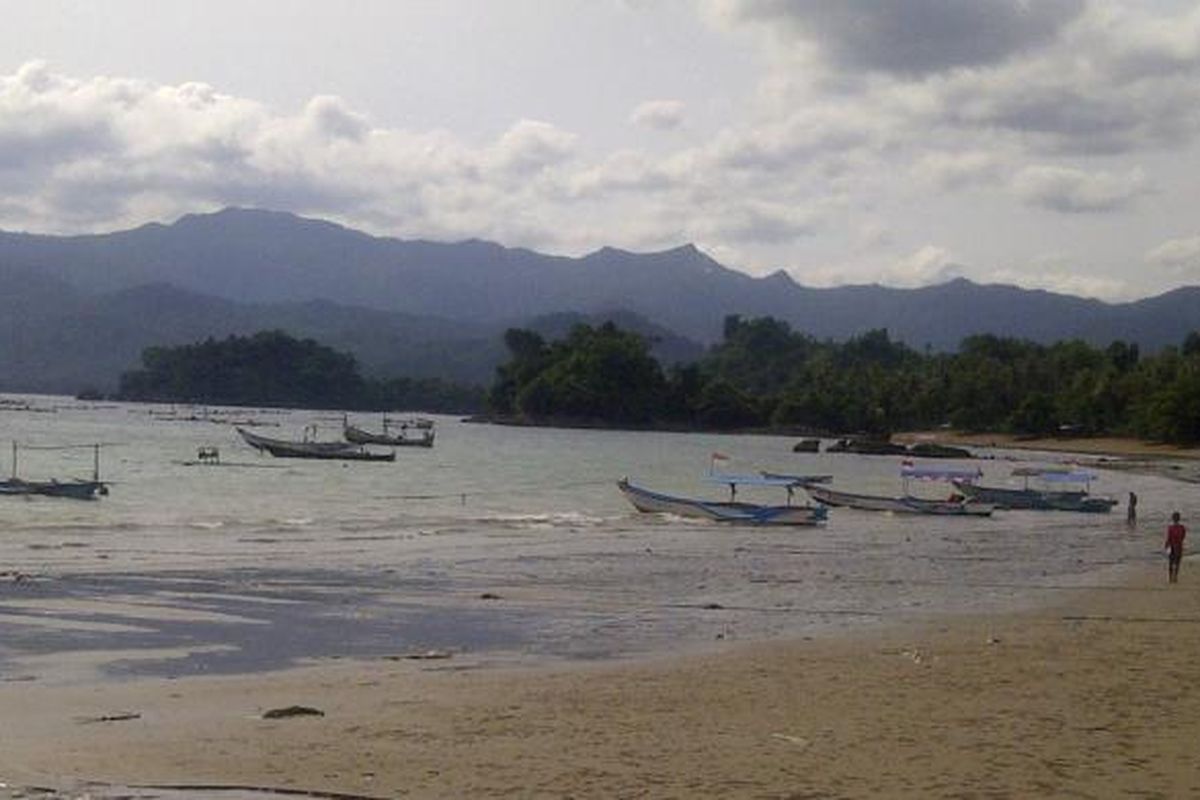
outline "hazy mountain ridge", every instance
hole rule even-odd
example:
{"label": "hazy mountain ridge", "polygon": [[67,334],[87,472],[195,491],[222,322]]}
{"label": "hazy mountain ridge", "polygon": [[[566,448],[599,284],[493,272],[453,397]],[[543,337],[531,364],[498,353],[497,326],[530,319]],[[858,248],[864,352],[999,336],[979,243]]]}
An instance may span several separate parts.
{"label": "hazy mountain ridge", "polygon": [[271,211],[230,209],[108,234],[52,236],[0,232],[0,278],[6,287],[0,336],[0,386],[73,390],[81,380],[109,386],[119,371],[134,366],[143,347],[278,327],[354,352],[368,370],[486,381],[504,353],[497,337],[507,326],[567,314],[593,323],[622,309],[650,335],[682,353],[719,339],[725,315],[774,316],[818,338],[842,339],[872,328],[887,327],[893,336],[917,348],[952,349],[968,334],[988,332],[1045,342],[1078,337],[1103,346],[1114,339],[1134,341],[1149,351],[1180,342],[1189,330],[1200,329],[1200,288],[1188,287],[1136,302],[1119,304],[1003,285],[979,285],[963,279],[919,289],[894,289],[874,285],[814,288],[798,285],[783,272],[758,278],[727,268],[690,245],[655,253],[638,254],[607,247],[578,258],[548,255],[477,240],[443,243],[377,237],[330,222]]}

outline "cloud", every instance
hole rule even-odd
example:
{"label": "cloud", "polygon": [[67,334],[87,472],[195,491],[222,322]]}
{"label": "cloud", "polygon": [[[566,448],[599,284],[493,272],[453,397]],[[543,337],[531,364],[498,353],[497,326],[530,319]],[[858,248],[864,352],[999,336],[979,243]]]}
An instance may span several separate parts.
{"label": "cloud", "polygon": [[683,102],[675,100],[654,100],[641,103],[634,110],[629,118],[633,124],[658,130],[675,130],[683,125],[685,105]]}
{"label": "cloud", "polygon": [[998,183],[1007,167],[1004,160],[999,154],[992,152],[967,151],[958,153],[950,152],[935,152],[921,157],[912,169],[915,179],[939,189],[956,190],[975,185],[988,185]]}
{"label": "cloud", "polygon": [[720,241],[786,243],[811,234],[816,230],[815,215],[811,210],[784,204],[759,201],[740,203],[736,208],[711,215],[698,226],[698,239],[716,238]]}
{"label": "cloud", "polygon": [[963,275],[963,267],[955,261],[946,249],[932,245],[925,245],[916,251],[900,259],[886,269],[881,278],[883,284],[904,288],[940,284]]}
{"label": "cloud", "polygon": [[563,161],[571,156],[577,137],[548,123],[534,120],[521,120],[505,132],[490,152],[490,158],[496,166],[525,175],[547,168]]}
{"label": "cloud", "polygon": [[1017,286],[1028,289],[1041,289],[1055,293],[1094,298],[1109,301],[1116,301],[1128,299],[1130,295],[1130,288],[1125,281],[1101,276],[1071,272],[1060,266],[1050,268],[1042,268],[1035,271],[997,270],[986,275],[984,279],[989,282]]}
{"label": "cloud", "polygon": [[1147,252],[1145,256],[1146,263],[1165,267],[1176,274],[1186,276],[1193,279],[1200,278],[1200,235],[1169,240]]}
{"label": "cloud", "polygon": [[1135,169],[1123,175],[1107,173],[1088,173],[1078,169],[1049,166],[1036,166],[1023,169],[1013,179],[1013,188],[1016,194],[1028,204],[1066,213],[1108,212],[1126,207],[1135,199],[1148,191],[1148,180],[1141,170]]}
{"label": "cloud", "polygon": [[837,0],[726,0],[713,4],[714,17],[729,23],[752,23],[769,27],[786,40],[803,40],[834,68],[843,71],[867,70],[915,77],[956,68],[996,64],[1022,52],[1051,43],[1084,9],[1084,0],[971,0]]}
{"label": "cloud", "polygon": [[495,140],[474,147],[447,133],[378,128],[336,96],[316,96],[296,113],[280,113],[252,100],[228,95],[200,82],[171,85],[108,77],[80,79],[57,74],[35,61],[0,79],[0,171],[6,194],[0,226],[38,230],[108,229],[225,205],[261,206],[379,225],[390,233],[448,237],[490,235],[509,241],[507,225],[528,235],[529,220],[556,190],[556,180],[544,177],[571,162],[576,136],[543,121],[519,120]]}

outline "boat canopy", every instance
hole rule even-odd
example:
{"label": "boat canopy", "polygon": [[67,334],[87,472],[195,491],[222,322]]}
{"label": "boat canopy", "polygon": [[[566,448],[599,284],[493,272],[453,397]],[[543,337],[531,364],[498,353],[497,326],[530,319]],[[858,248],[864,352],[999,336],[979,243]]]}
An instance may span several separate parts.
{"label": "boat canopy", "polygon": [[901,468],[901,476],[906,479],[971,482],[982,476],[982,470],[978,468],[949,467],[935,466],[921,466],[910,464],[903,464]]}
{"label": "boat canopy", "polygon": [[1094,473],[1072,467],[1058,466],[1048,467],[1019,467],[1012,470],[1012,475],[1027,478],[1036,478],[1047,482],[1064,483],[1089,483],[1099,477]]}
{"label": "boat canopy", "polygon": [[1021,477],[1042,477],[1053,474],[1068,474],[1078,471],[1074,467],[1062,465],[1057,466],[1034,466],[1018,467],[1013,469],[1011,475]]}
{"label": "boat canopy", "polygon": [[801,476],[790,476],[776,475],[766,476],[759,474],[739,474],[710,472],[705,477],[706,482],[735,486],[784,487],[797,487],[803,484],[804,480]]}
{"label": "boat canopy", "polygon": [[1088,483],[1097,479],[1098,476],[1094,473],[1083,471],[1065,472],[1053,471],[1038,474],[1037,477],[1047,482],[1060,483]]}

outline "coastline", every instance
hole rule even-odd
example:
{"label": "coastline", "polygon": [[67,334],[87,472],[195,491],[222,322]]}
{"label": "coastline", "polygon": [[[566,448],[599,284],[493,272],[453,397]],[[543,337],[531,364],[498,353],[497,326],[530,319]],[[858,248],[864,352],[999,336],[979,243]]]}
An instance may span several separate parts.
{"label": "coastline", "polygon": [[[217,677],[96,677],[87,659],[124,657],[38,641],[40,665],[0,674],[0,798],[247,798],[215,787],[268,787],[302,796],[344,797],[891,797],[1200,796],[1200,763],[1191,751],[1200,727],[1200,702],[1192,688],[1200,642],[1200,560],[1189,555],[1177,587],[1165,586],[1165,566],[1141,561],[1162,543],[1152,507],[1135,534],[1114,518],[1114,534],[1136,548],[1134,558],[1105,561],[1075,584],[1051,586],[1052,599],[1033,610],[980,615],[901,616],[887,626],[752,644],[722,636],[702,653],[678,651],[622,661],[569,661],[529,667],[466,651],[354,659],[341,652],[300,668]],[[1084,463],[1178,478],[1174,467],[1197,468],[1187,455],[1146,455],[1115,440]],[[263,615],[262,647],[274,648],[267,630],[292,638],[303,617]],[[1004,566],[984,560],[973,584],[960,561],[952,581],[974,588]],[[318,708],[324,715],[264,720],[265,711],[295,706]],[[1060,533],[1079,541],[1080,524],[1064,516]],[[132,602],[130,585],[109,584],[118,602]],[[669,551],[658,541],[660,559],[691,551],[692,542]],[[462,590],[471,599],[498,588],[490,583]],[[1000,443],[996,446],[1050,450],[1041,442]],[[209,786],[182,794],[148,786]],[[1061,449],[1078,455],[1080,440],[1061,440]],[[174,620],[185,635],[199,617]],[[551,608],[567,595],[545,594]]]}
{"label": "coastline", "polygon": [[[717,655],[665,656],[651,661],[485,670],[456,660],[339,662],[281,672],[218,678],[157,679],[62,687],[5,681],[0,687],[7,722],[0,733],[0,780],[8,785],[56,787],[66,798],[92,780],[115,785],[264,787],[359,797],[876,797],[1188,796],[1200,793],[1200,694],[1194,690],[1194,654],[1200,650],[1200,566],[1188,557],[1178,585],[1167,587],[1164,569],[1139,566],[1098,578],[1092,587],[1062,591],[1060,603],[1037,611],[981,617],[943,617],[833,637],[748,645],[733,644]],[[266,721],[266,709],[313,706],[325,715]]]}
{"label": "coastline", "polygon": [[1183,447],[1119,437],[1067,438],[1032,438],[1003,434],[982,433],[970,434],[939,430],[904,432],[893,436],[894,441],[905,444],[929,443],[970,448],[996,448],[1010,450],[1056,453],[1074,456],[1083,456],[1086,465],[1166,478],[1187,483],[1200,484],[1200,447]]}

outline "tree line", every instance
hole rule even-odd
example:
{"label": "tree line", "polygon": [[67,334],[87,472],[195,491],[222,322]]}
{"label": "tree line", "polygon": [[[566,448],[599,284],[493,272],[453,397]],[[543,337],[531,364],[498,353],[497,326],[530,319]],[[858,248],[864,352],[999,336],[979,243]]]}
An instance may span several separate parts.
{"label": "tree line", "polygon": [[919,352],[890,338],[886,330],[873,330],[841,343],[815,339],[774,318],[744,319],[737,315],[726,317],[722,340],[696,363],[665,368],[652,357],[647,340],[611,325],[575,327],[564,339],[548,342],[533,330],[511,329],[504,336],[511,359],[500,367],[487,397],[489,412],[496,418],[533,424],[611,425],[721,430],[764,428],[885,436],[894,431],[948,425],[960,430],[1044,434],[1124,435],[1175,443],[1200,442],[1200,331],[1189,334],[1179,347],[1169,347],[1154,355],[1142,355],[1136,344],[1117,341],[1102,349],[1074,339],[1049,345],[985,334],[966,338],[956,353]]}
{"label": "tree line", "polygon": [[353,356],[276,330],[173,347],[151,347],[143,352],[141,368],[122,374],[118,398],[128,400],[363,410],[413,409],[471,414],[486,409],[493,419],[522,423],[709,430],[767,429],[885,437],[892,432],[948,425],[958,430],[1039,434],[1123,435],[1174,443],[1200,443],[1200,332],[1190,333],[1180,345],[1146,356],[1135,345],[1117,340],[1103,349],[1075,340],[1046,345],[995,335],[968,336],[955,353],[920,352],[890,338],[886,330],[872,330],[843,342],[816,339],[770,317],[749,319],[726,317],[722,340],[696,362],[665,367],[651,355],[649,340],[611,324],[575,326],[563,339],[548,341],[535,331],[513,328],[503,336],[509,355],[489,390],[432,379],[363,377]]}
{"label": "tree line", "polygon": [[484,390],[435,379],[390,378],[378,379],[363,377],[355,358],[308,339],[298,339],[277,330],[171,347],[151,347],[143,351],[141,368],[125,372],[120,379],[118,399],[141,401],[202,403],[223,405],[369,410],[409,409],[451,413],[475,413],[483,408]]}

